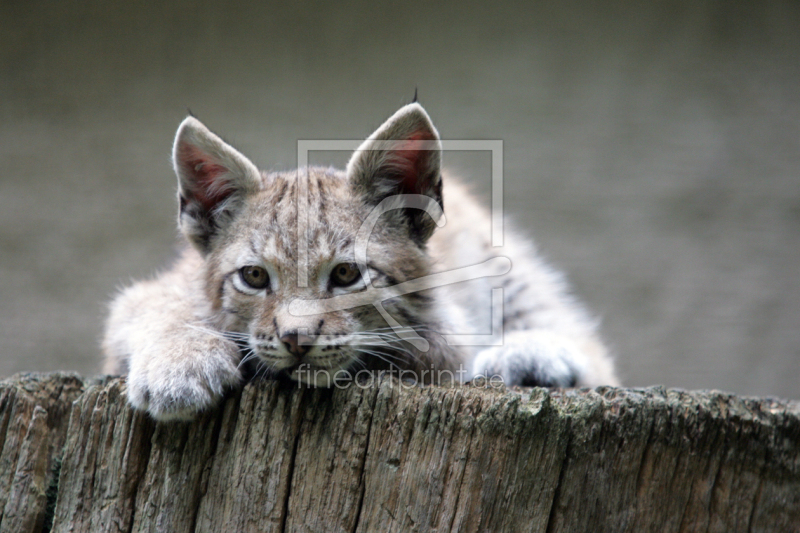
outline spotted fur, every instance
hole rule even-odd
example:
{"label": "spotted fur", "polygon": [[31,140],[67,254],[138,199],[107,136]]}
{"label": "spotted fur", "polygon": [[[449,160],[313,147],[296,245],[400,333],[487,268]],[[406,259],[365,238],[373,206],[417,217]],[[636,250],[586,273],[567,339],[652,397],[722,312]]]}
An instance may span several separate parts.
{"label": "spotted fur", "polygon": [[[112,303],[104,343],[108,373],[127,373],[130,404],[162,420],[191,418],[196,412],[214,405],[225,390],[257,375],[283,375],[308,385],[331,386],[334,380],[363,370],[404,369],[422,381],[436,381],[434,371],[445,371],[457,381],[480,375],[501,377],[509,384],[557,386],[616,384],[612,366],[593,321],[568,292],[562,277],[539,258],[531,245],[507,231],[504,248],[491,247],[489,215],[453,177],[442,178],[440,137],[418,102],[401,108],[354,153],[345,171],[317,166],[279,173],[264,173],[193,117],[185,118],[177,134],[172,156],[179,184],[179,225],[189,244],[173,267],[154,280],[138,283],[123,291]],[[512,259],[510,273],[419,290],[398,290],[429,276],[477,264],[500,255]],[[503,287],[502,346],[463,346],[449,343],[445,336],[491,329],[492,288]],[[369,234],[365,263],[358,262],[359,231],[374,210],[388,207]],[[381,290],[381,307],[358,299]],[[358,305],[330,307],[347,297]]]}

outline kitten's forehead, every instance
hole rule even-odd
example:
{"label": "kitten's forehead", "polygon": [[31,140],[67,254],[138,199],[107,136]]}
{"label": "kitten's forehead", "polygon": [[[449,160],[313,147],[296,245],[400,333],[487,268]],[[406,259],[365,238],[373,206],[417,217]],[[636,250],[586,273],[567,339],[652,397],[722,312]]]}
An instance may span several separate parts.
{"label": "kitten's forehead", "polygon": [[296,184],[309,179],[309,186],[313,186],[322,181],[333,186],[337,186],[345,187],[347,183],[345,171],[332,167],[310,166],[292,170],[277,172],[262,172],[263,184],[262,190],[267,190],[282,187],[282,183],[292,184]]}
{"label": "kitten's forehead", "polygon": [[329,255],[334,250],[352,247],[351,237],[360,226],[365,206],[353,193],[343,172],[333,168],[311,167],[287,172],[264,174],[262,189],[251,195],[246,202],[245,226],[255,231],[251,238],[252,247],[290,259],[294,259],[299,237],[298,229],[301,225],[300,213],[307,223],[309,252],[317,254],[324,252]]}
{"label": "kitten's forehead", "polygon": [[298,205],[307,205],[313,214],[316,209],[320,210],[319,214],[323,216],[327,214],[327,207],[333,205],[340,208],[342,203],[351,203],[354,199],[344,172],[334,168],[314,167],[307,168],[277,173],[267,173],[263,174],[262,189],[253,196],[265,209],[286,212],[290,212],[296,217],[296,210]]}

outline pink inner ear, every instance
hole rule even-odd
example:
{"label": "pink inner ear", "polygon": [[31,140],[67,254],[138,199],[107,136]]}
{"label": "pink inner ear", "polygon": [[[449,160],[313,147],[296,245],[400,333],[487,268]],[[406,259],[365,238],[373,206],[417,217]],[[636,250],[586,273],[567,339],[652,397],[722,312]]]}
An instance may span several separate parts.
{"label": "pink inner ear", "polygon": [[222,177],[230,172],[227,168],[212,161],[208,155],[193,147],[185,147],[181,152],[181,161],[191,179],[191,190],[187,191],[191,196],[189,197],[202,205],[205,210],[210,210],[230,195],[232,191],[231,184]]}
{"label": "pink inner ear", "polygon": [[399,143],[399,148],[393,151],[393,156],[398,167],[402,169],[402,176],[400,184],[402,190],[408,193],[418,194],[424,192],[423,188],[431,184],[420,183],[420,179],[426,171],[426,163],[429,150],[415,147],[413,143],[419,141],[431,141],[435,139],[430,133],[424,130],[420,130],[411,134],[404,142]]}

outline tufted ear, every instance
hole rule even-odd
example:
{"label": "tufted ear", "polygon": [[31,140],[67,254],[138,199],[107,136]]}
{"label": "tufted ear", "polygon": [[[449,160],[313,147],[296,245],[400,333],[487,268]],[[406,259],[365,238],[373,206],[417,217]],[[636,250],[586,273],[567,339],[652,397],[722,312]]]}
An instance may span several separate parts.
{"label": "tufted ear", "polygon": [[182,231],[191,243],[204,253],[209,251],[212,238],[229,223],[240,207],[246,194],[258,189],[260,182],[260,173],[252,162],[212,132],[196,118],[189,116],[181,124],[177,132],[173,148],[173,165],[178,179],[179,213],[179,224]]}
{"label": "tufted ear", "polygon": [[[352,188],[367,204],[376,205],[390,196],[403,195],[424,195],[431,198],[442,207],[441,174],[441,144],[438,133],[422,106],[415,102],[401,108],[372,134],[353,154],[347,166],[347,174]],[[397,219],[408,224],[414,238],[420,242],[426,241],[437,225],[427,213],[418,209],[407,209],[401,214],[405,219]]]}

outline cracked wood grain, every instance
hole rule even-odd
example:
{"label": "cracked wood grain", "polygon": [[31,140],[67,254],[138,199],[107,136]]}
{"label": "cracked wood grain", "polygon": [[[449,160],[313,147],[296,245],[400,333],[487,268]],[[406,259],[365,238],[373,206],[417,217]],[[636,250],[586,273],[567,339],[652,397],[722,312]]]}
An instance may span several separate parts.
{"label": "cracked wood grain", "polygon": [[[127,407],[123,379],[82,380],[74,376],[19,376],[0,383],[0,531],[162,531],[166,532],[289,531],[537,531],[656,531],[661,532],[800,531],[800,405],[796,402],[745,398],[714,392],[684,392],[660,388],[576,390],[540,389],[505,391],[472,386],[446,388],[413,386],[383,377],[345,389],[315,390],[277,381],[252,382],[194,422],[158,424]],[[45,509],[56,504],[51,526]],[[46,497],[48,486],[58,500]],[[52,470],[61,463],[60,477]]]}
{"label": "cracked wood grain", "polygon": [[67,433],[70,405],[84,391],[84,381],[76,375],[64,374],[49,375],[37,374],[27,374],[0,381],[0,532],[11,532],[16,533],[39,532],[50,526],[49,505],[47,498],[47,490],[54,481],[55,471]]}

